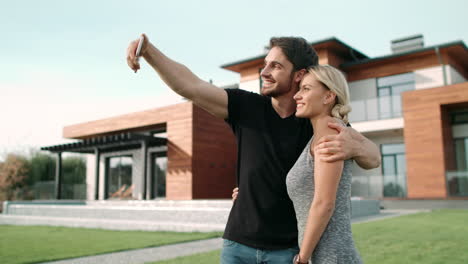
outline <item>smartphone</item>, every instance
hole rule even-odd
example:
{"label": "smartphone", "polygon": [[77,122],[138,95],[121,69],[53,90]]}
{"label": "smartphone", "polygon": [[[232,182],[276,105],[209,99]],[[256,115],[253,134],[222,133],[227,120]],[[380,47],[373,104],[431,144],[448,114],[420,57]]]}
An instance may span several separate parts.
{"label": "smartphone", "polygon": [[142,36],[141,35],[139,41],[135,55],[138,61],[138,59],[139,59],[142,46],[142,45],[144,41],[144,37]]}

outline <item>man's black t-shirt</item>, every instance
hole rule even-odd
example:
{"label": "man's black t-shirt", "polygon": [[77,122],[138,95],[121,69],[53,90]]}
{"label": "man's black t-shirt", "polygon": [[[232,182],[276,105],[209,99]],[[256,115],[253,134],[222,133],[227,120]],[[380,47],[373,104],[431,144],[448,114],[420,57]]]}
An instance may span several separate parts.
{"label": "man's black t-shirt", "polygon": [[282,249],[297,246],[297,224],[293,205],[287,193],[285,180],[287,174],[312,136],[312,128],[309,120],[297,118],[293,115],[286,118],[281,118],[272,107],[271,98],[239,89],[227,89],[228,99],[228,122],[233,130],[237,140],[238,152],[237,180],[239,189],[239,193],[230,213],[223,238],[235,241],[251,247],[263,249]]}

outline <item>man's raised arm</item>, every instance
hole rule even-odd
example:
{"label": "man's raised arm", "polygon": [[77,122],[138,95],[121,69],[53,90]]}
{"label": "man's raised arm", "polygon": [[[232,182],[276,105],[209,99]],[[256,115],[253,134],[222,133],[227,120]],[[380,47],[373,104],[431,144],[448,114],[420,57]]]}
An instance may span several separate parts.
{"label": "man's raised arm", "polygon": [[[167,57],[152,44],[148,40],[147,36],[143,34],[144,38],[140,54],[155,70],[163,81],[174,91],[178,94],[192,101],[197,105],[214,115],[225,120],[228,116],[228,100],[226,91],[200,79],[185,66]],[[127,62],[130,68],[136,72],[140,67],[138,60],[135,54],[140,39],[131,42],[127,50]]]}

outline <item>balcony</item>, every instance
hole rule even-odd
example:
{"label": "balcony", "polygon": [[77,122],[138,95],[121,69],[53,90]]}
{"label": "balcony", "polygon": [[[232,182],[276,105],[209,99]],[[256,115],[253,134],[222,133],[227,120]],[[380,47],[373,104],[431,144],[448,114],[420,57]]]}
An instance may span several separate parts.
{"label": "balcony", "polygon": [[447,187],[448,195],[451,196],[468,196],[468,171],[447,171],[446,173]]}
{"label": "balcony", "polygon": [[401,95],[393,95],[391,96],[383,96],[369,99],[353,101],[351,103],[352,110],[349,115],[349,122],[359,122],[381,120],[402,117]]}
{"label": "balcony", "polygon": [[354,197],[376,198],[395,197],[403,198],[407,196],[406,174],[396,174],[394,175],[353,175],[352,184],[352,191],[351,195]]}

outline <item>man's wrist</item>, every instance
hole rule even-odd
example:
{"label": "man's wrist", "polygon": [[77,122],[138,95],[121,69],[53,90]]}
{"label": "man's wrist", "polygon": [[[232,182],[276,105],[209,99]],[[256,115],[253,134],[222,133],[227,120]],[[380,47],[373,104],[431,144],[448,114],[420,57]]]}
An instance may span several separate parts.
{"label": "man's wrist", "polygon": [[301,258],[299,254],[296,254],[294,258],[293,259],[293,264],[309,264],[309,261],[304,259],[304,260]]}
{"label": "man's wrist", "polygon": [[355,130],[351,128],[350,128],[353,134],[352,137],[354,140],[354,153],[353,158],[355,158],[355,159],[363,156],[365,150],[364,149],[365,141],[365,137]]}

